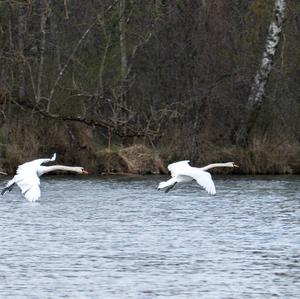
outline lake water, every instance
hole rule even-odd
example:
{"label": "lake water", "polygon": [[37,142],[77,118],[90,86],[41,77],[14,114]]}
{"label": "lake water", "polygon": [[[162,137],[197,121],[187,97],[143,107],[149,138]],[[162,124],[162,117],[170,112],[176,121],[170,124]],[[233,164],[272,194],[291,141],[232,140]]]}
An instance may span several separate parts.
{"label": "lake water", "polygon": [[178,185],[167,194],[156,190],[158,182],[168,178],[159,176],[145,177],[116,177],[46,176],[41,180],[42,197],[39,202],[31,203],[24,200],[17,188],[0,199],[0,298],[141,298],[296,298],[300,298],[300,176],[256,177],[237,176],[215,177],[217,196],[210,196],[194,183]]}

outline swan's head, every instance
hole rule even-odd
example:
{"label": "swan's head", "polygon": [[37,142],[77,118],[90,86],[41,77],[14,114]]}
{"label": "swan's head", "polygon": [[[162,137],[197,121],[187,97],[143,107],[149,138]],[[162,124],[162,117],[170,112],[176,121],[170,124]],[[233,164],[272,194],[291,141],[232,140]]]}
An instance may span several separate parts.
{"label": "swan's head", "polygon": [[88,174],[88,171],[86,170],[82,167],[74,167],[74,171],[80,174]]}
{"label": "swan's head", "polygon": [[231,168],[236,167],[240,167],[233,162],[228,162],[226,163],[225,163],[227,167],[233,167]]}
{"label": "swan's head", "polygon": [[87,175],[88,173],[89,172],[82,167],[81,170],[82,174],[83,174]]}

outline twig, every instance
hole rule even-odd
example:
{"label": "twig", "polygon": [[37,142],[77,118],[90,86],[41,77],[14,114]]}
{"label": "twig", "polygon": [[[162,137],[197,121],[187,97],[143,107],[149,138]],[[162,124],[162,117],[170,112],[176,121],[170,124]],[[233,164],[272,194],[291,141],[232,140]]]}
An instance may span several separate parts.
{"label": "twig", "polygon": [[[92,28],[97,24],[98,20],[97,16],[87,29],[83,34],[77,43],[67,61],[64,65],[60,71],[52,88],[48,99],[47,112],[50,112],[51,105],[54,93],[59,83],[63,76],[65,71],[69,65],[71,61],[74,57],[79,47]],[[118,1],[116,1],[108,7],[105,11],[104,13],[105,13],[109,12]]]}
{"label": "twig", "polygon": [[73,59],[77,51],[77,50],[85,38],[92,28],[96,23],[96,21],[94,21],[84,33],[74,48],[72,52],[64,66],[62,68],[50,92],[50,96],[49,96],[47,108],[47,112],[50,112],[51,104],[53,97],[54,93],[59,82],[62,78],[64,74],[65,71],[69,65],[71,60]]}

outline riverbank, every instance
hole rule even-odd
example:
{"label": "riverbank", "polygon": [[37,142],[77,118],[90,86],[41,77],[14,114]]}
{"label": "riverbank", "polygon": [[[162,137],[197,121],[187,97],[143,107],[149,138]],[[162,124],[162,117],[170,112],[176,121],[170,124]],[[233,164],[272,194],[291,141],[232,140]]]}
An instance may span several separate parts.
{"label": "riverbank", "polygon": [[234,147],[218,149],[202,154],[201,157],[194,159],[184,156],[178,157],[176,151],[171,152],[164,149],[153,149],[141,144],[137,144],[130,146],[115,146],[111,148],[92,147],[86,145],[74,151],[70,150],[62,145],[56,147],[52,146],[47,150],[39,152],[25,152],[16,144],[10,145],[0,144],[1,153],[0,166],[0,170],[10,174],[14,174],[18,165],[34,159],[47,157],[56,152],[58,157],[56,163],[70,165],[78,165],[83,166],[88,169],[90,174],[136,174],[143,175],[168,174],[167,165],[175,161],[187,159],[191,160],[192,165],[198,167],[217,162],[222,162],[233,161],[240,166],[234,170],[221,168],[213,170],[213,173],[222,174],[230,173],[241,174],[300,174],[300,147],[293,147],[279,146],[272,150],[269,146],[265,147],[261,146],[245,149]]}

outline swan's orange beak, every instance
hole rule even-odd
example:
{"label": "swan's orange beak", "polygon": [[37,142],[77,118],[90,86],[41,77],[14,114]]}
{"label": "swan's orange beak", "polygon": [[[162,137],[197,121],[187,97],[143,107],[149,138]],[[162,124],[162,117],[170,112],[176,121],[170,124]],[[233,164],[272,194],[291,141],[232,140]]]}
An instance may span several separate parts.
{"label": "swan's orange beak", "polygon": [[88,174],[88,170],[87,172],[84,168],[82,171],[82,173],[87,175]]}

